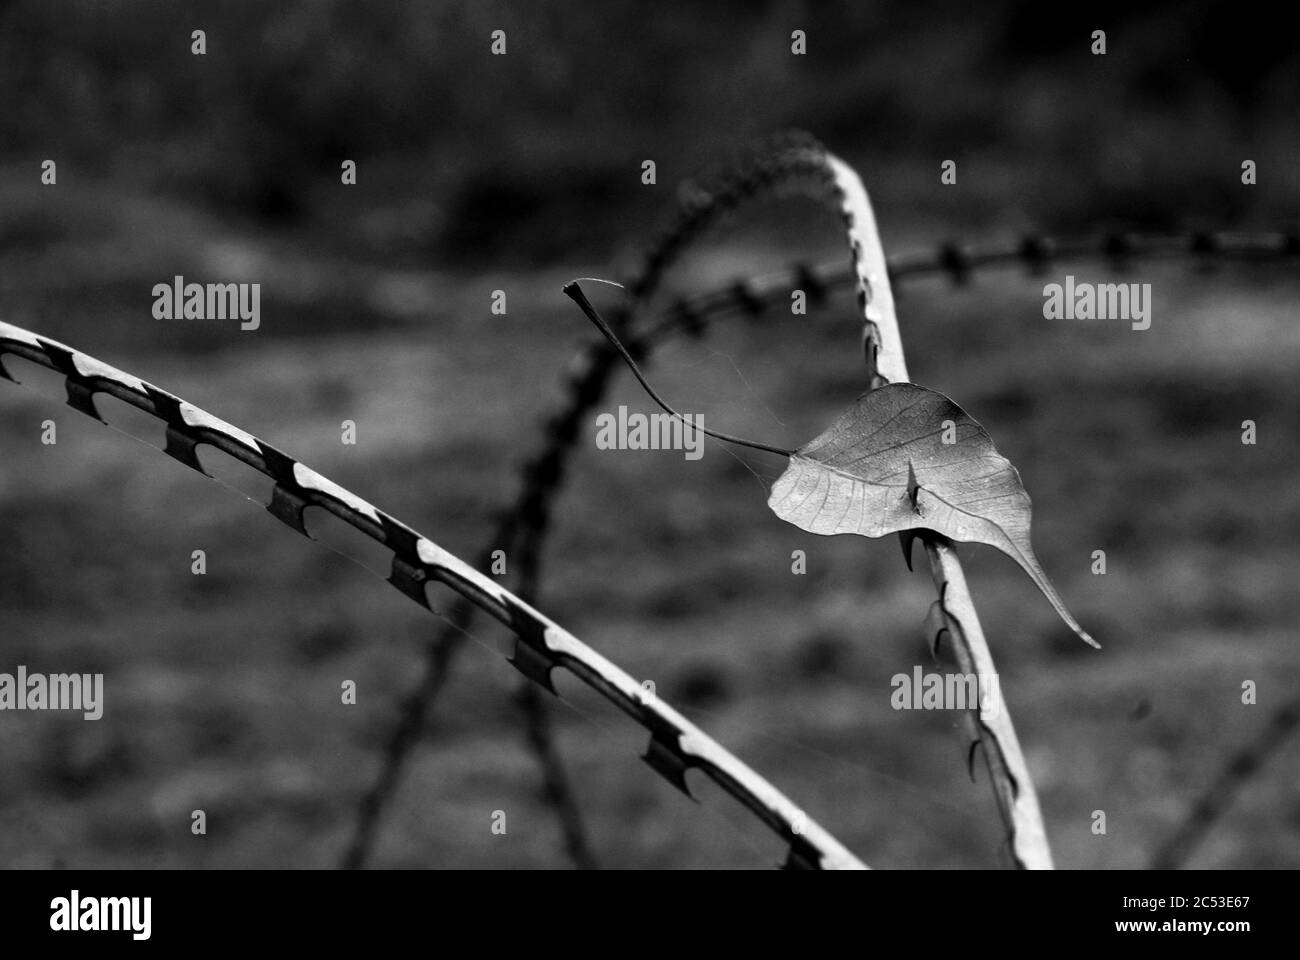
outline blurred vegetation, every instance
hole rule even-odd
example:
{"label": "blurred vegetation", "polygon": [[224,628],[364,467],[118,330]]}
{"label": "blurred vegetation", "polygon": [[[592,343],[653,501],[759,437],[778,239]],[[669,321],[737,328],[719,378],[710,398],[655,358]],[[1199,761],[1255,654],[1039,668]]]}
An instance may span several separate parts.
{"label": "blurred vegetation", "polygon": [[[662,184],[671,185],[741,141],[790,126],[807,128],[844,155],[866,158],[879,205],[973,223],[1020,217],[1061,228],[1112,220],[1156,226],[1277,214],[1280,197],[1296,215],[1300,50],[1285,31],[1233,4],[1093,2],[1076,15],[1036,2],[981,3],[978,14],[939,2],[854,3],[740,2],[665,5],[621,0],[535,4],[448,0],[431,5],[330,0],[273,4],[13,0],[0,6],[0,81],[10,93],[0,116],[0,158],[64,157],[80,176],[111,178],[204,200],[214,209],[285,223],[333,222],[343,236],[389,202],[406,238],[441,258],[551,258],[563,251],[605,249],[626,239],[625,225],[662,209],[661,196],[635,188],[641,159],[656,158]],[[365,196],[337,197],[339,162],[356,159]],[[1242,198],[1236,174],[1244,157],[1258,161],[1262,188]],[[961,191],[935,190],[939,162],[958,159]],[[795,27],[808,33],[808,55],[791,57],[788,38]],[[1089,53],[1091,30],[1107,30],[1107,56]],[[207,56],[190,55],[190,32],[207,30]],[[507,32],[507,56],[487,54],[494,29]]]}

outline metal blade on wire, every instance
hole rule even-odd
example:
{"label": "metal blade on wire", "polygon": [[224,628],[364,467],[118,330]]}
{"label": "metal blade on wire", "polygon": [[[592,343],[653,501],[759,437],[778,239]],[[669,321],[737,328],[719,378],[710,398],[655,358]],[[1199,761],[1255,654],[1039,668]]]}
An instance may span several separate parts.
{"label": "metal blade on wire", "polygon": [[268,511],[306,537],[303,512],[309,506],[321,507],[393,552],[389,583],[423,607],[433,612],[424,589],[429,582],[439,582],[462,594],[518,636],[513,663],[533,679],[548,685],[551,670],[565,669],[616,706],[652,735],[646,759],[653,768],[673,784],[684,787],[686,770],[698,768],[790,845],[786,865],[826,869],[863,869],[866,865],[765,779],[620,668],[484,574],[358,496],[249,433],[135,377],[52,340],[0,321],[0,378],[13,380],[4,367],[5,355],[17,356],[65,376],[69,406],[103,423],[94,403],[97,394],[112,396],[158,419],[167,427],[165,453],[208,477],[197,457],[197,446],[208,445],[251,467],[276,482]]}

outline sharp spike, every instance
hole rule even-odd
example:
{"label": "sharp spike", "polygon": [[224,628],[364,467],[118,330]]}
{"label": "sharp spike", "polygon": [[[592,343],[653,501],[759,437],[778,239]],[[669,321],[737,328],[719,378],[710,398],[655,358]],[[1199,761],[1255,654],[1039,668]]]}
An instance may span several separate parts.
{"label": "sharp spike", "polygon": [[912,552],[912,547],[917,535],[914,530],[906,530],[900,532],[899,539],[906,565],[909,571],[913,571]]}

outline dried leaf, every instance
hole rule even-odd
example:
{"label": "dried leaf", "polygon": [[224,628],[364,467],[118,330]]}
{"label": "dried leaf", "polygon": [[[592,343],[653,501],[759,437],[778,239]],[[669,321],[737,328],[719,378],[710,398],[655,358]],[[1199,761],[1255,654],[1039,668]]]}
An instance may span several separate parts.
{"label": "dried leaf", "polygon": [[[1087,643],[1098,646],[1067,610],[1034,555],[1030,539],[1031,503],[1014,466],[997,452],[986,430],[945,395],[914,384],[897,382],[863,394],[828,430],[790,455],[789,465],[772,489],[768,504],[778,517],[819,536],[850,533],[876,538],[911,530],[929,530],[955,541],[984,543],[1003,551],[1022,567],[1070,627]],[[954,442],[944,444],[945,433]]]}
{"label": "dried leaf", "polygon": [[[1030,538],[1031,506],[1016,469],[997,453],[986,431],[950,399],[935,391],[908,383],[894,383],[865,393],[829,429],[801,449],[793,451],[699,427],[703,433],[722,441],[788,457],[790,464],[774,486],[768,504],[779,517],[821,536],[850,532],[870,537],[927,529],[955,541],[987,543],[1010,555],[1030,576],[1064,620],[1088,644],[1099,646],[1069,613],[1033,554]],[[651,386],[633,358],[574,281],[562,288],[617,350],[650,397],[671,416],[684,420]],[[910,539],[903,536],[903,549],[910,569]]]}

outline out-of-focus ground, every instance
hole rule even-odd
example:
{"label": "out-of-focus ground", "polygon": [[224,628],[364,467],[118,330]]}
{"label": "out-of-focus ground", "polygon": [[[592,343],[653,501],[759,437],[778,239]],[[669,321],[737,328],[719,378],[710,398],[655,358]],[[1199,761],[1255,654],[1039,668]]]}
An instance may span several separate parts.
{"label": "out-of-focus ground", "polygon": [[[954,21],[926,3],[817,14],[798,4],[744,5],[716,18],[619,3],[579,11],[449,3],[434,19],[340,4],[50,11],[25,2],[0,8],[0,71],[15,94],[0,114],[0,315],[122,367],[267,439],[467,558],[479,553],[555,405],[565,362],[593,333],[559,288],[574,276],[620,276],[674,201],[674,183],[750,136],[800,124],[857,164],[873,193],[887,250],[904,253],[950,237],[995,239],[1032,227],[1067,232],[1114,226],[1280,226],[1297,215],[1294,53],[1231,27],[1230,7],[1136,15],[1102,4],[1083,27],[1046,21],[1029,5],[991,5],[986,22]],[[1257,738],[1296,685],[1300,498],[1294,442],[1300,427],[1300,285],[1294,268],[1137,263],[1120,276],[1101,263],[1059,264],[1044,278],[997,270],[958,290],[940,278],[901,285],[899,310],[913,379],[951,395],[988,428],[1033,495],[1038,556],[1102,652],[1082,646],[1013,563],[987,547],[962,550],[1062,867],[1144,867],[1233,751]],[[167,458],[29,390],[0,383],[0,670],[105,672],[106,716],[0,713],[0,864],[7,866],[334,866],[397,711],[439,623],[380,581]],[[981,763],[970,782],[961,727],[951,714],[891,710],[890,676],[932,666],[921,626],[934,586],[904,567],[895,541],[812,537],[773,517],[765,501],[780,462],[711,445],[697,464],[674,452],[597,452],[592,424],[579,448],[548,547],[541,607],[738,752],[873,866],[969,867],[999,864],[1002,836]],[[383,866],[555,866],[566,862],[513,701],[519,675],[492,651],[499,628],[480,624],[384,823],[373,863]],[[728,321],[656,355],[653,378],[664,396],[717,429],[795,447],[816,434],[865,386],[851,295],[810,312]],[[605,866],[760,866],[780,859],[779,845],[706,781],[693,805],[636,760],[645,734],[562,676],[558,734],[597,856]],[[844,256],[833,219],[806,201],[770,202],[711,236],[671,278],[674,292],[702,290],[797,260]],[[1188,865],[1206,867],[1300,866],[1300,758],[1293,740],[1250,778]],[[151,318],[151,287],[174,276],[262,283],[262,328]],[[1044,321],[1042,285],[1065,277],[1153,285],[1152,329],[1135,333],[1122,321]],[[651,408],[632,378],[622,375],[602,410]],[[1087,34],[1111,23],[1107,57],[1087,55]],[[790,29],[810,31],[807,60],[788,56]],[[487,56],[488,33],[508,29],[508,57]],[[358,186],[337,185],[341,158],[359,160]],[[59,157],[58,186],[39,185],[39,161]],[[187,53],[190,29],[209,30],[206,59]],[[940,161],[958,160],[958,186],[939,186]],[[1239,185],[1243,158],[1258,160],[1260,185]],[[658,160],[658,186],[639,183],[643,158]],[[190,835],[193,809],[207,811],[208,835]],[[507,316],[489,313],[494,289],[508,291]],[[358,705],[340,704],[339,684],[357,681]],[[357,422],[357,445],[339,443],[344,419]],[[208,574],[190,574],[194,549],[206,550]],[[791,575],[794,549],[807,551],[808,574]],[[1240,704],[1244,680],[1258,684],[1258,705]],[[1241,445],[1245,419],[1257,421],[1258,444]],[[43,420],[57,422],[57,444],[40,443]]]}

